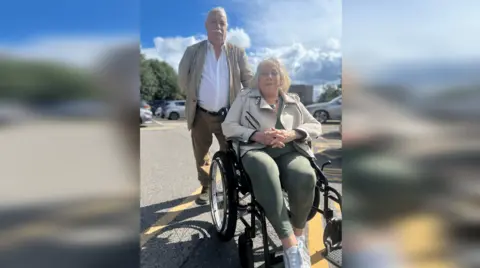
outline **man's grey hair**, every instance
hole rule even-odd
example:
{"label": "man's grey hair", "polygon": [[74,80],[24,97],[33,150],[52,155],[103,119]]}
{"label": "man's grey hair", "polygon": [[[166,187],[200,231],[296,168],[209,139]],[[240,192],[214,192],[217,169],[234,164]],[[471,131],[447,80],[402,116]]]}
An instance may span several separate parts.
{"label": "man's grey hair", "polygon": [[207,19],[209,18],[211,14],[216,13],[220,13],[224,16],[226,17],[224,18],[228,18],[225,10],[223,7],[216,7],[214,8],[209,11],[207,15]]}

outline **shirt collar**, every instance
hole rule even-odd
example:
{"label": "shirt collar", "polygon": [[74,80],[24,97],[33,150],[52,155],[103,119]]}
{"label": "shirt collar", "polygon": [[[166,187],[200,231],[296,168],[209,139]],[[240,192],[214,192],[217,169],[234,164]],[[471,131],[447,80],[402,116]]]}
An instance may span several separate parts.
{"label": "shirt collar", "polygon": [[[207,39],[207,42],[208,48],[213,50],[214,48],[212,43]],[[226,48],[225,43],[226,42],[224,42],[221,47],[223,51],[224,49],[225,51],[225,46]]]}

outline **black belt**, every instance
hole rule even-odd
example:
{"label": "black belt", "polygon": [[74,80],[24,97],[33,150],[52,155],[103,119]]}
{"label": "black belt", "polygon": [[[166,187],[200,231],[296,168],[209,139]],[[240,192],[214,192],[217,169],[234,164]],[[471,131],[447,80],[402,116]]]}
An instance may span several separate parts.
{"label": "black belt", "polygon": [[213,116],[222,116],[222,117],[226,116],[227,110],[228,112],[227,108],[223,108],[218,111],[219,112],[215,112],[209,111],[199,106],[197,106],[198,109],[204,112]]}

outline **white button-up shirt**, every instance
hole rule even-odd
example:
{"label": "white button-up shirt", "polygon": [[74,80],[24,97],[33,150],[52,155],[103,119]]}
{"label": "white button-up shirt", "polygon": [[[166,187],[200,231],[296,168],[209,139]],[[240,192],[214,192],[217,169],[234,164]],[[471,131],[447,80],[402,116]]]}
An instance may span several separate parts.
{"label": "white button-up shirt", "polygon": [[213,46],[209,41],[203,69],[201,81],[198,94],[198,105],[208,111],[217,112],[222,108],[227,107],[229,102],[229,73],[225,45],[223,45],[219,59],[217,60]]}

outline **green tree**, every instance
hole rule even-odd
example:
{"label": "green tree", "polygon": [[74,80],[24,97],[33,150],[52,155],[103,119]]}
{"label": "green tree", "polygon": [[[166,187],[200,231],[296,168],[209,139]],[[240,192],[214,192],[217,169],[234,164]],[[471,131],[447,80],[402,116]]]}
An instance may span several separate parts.
{"label": "green tree", "polygon": [[327,102],[341,95],[342,91],[341,90],[341,84],[337,85],[326,85],[324,88],[324,90],[319,97],[317,101],[320,102]]}
{"label": "green tree", "polygon": [[141,86],[140,90],[141,96],[144,100],[148,101],[156,99],[167,100],[183,99],[186,97],[181,94],[177,81],[177,74],[173,68],[165,62],[154,59],[146,59],[143,54],[141,57],[141,67],[140,74]]}
{"label": "green tree", "polygon": [[0,60],[0,98],[31,102],[54,101],[61,101],[98,98],[102,93],[94,85],[92,76],[84,71],[71,66],[41,61],[28,61],[13,59]]}

